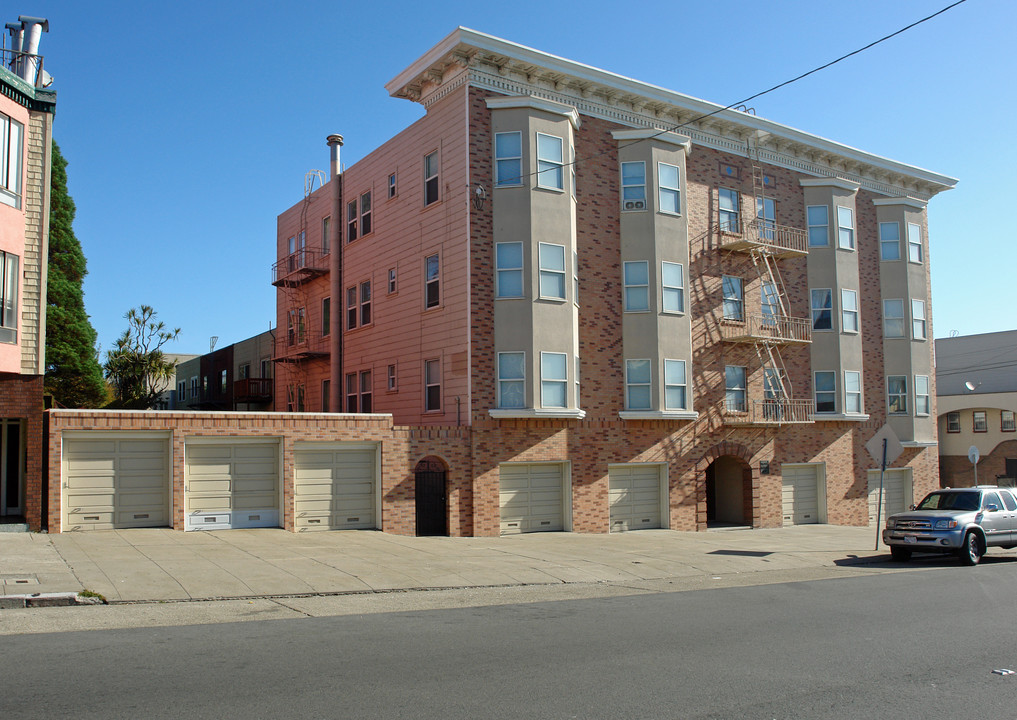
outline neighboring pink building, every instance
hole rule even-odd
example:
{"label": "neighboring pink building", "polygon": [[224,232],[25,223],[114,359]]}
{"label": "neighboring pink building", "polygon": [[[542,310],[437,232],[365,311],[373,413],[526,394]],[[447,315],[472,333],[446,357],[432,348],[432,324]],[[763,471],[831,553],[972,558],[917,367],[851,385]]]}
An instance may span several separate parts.
{"label": "neighboring pink building", "polygon": [[20,26],[8,25],[10,37],[5,39],[0,70],[0,522],[24,520],[37,530],[42,522],[43,464],[43,377],[45,370],[46,307],[51,146],[55,93],[44,88],[43,57],[38,54],[39,36],[49,28],[46,20],[22,16]]}

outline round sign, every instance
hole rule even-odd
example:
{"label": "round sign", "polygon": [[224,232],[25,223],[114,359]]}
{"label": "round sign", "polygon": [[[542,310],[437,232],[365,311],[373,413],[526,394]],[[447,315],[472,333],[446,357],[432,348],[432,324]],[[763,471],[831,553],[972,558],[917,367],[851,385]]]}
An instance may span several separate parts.
{"label": "round sign", "polygon": [[979,450],[976,446],[972,445],[969,449],[967,454],[969,460],[973,465],[978,463],[980,456]]}

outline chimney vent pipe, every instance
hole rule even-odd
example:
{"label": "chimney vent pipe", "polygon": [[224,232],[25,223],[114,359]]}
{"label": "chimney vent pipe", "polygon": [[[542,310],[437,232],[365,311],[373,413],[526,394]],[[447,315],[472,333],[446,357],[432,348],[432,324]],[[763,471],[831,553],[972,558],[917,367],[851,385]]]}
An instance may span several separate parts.
{"label": "chimney vent pipe", "polygon": [[329,180],[335,179],[340,174],[340,148],[343,144],[343,136],[338,134],[332,134],[327,137],[327,143],[330,149],[330,176]]}

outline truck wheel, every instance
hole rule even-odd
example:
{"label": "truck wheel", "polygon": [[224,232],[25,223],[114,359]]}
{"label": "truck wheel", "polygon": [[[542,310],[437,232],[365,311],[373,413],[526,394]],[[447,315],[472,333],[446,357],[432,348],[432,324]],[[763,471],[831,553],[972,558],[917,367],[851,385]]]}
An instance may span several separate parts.
{"label": "truck wheel", "polygon": [[897,546],[891,546],[890,550],[892,559],[898,562],[907,562],[911,557],[912,553],[909,549]]}
{"label": "truck wheel", "polygon": [[964,565],[971,566],[977,565],[983,553],[981,542],[977,533],[973,531],[969,531],[965,536],[964,545],[960,552],[960,557],[961,561]]}

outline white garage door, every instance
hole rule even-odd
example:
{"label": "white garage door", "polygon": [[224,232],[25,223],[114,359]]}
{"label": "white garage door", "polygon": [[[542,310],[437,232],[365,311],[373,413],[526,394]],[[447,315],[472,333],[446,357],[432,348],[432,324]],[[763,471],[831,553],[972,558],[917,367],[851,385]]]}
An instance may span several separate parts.
{"label": "white garage door", "polygon": [[499,469],[500,481],[501,529],[502,534],[548,531],[560,531],[564,529],[563,512],[563,466],[559,464],[502,464]]}
{"label": "white garage door", "polygon": [[279,527],[279,469],[278,442],[187,443],[185,452],[186,497],[186,515],[185,530],[269,527]]}
{"label": "white garage door", "polygon": [[820,482],[821,474],[819,465],[794,465],[782,464],[781,469],[783,483],[782,490],[782,517],[784,526],[807,524],[821,523],[821,501],[823,497]]}
{"label": "white garage door", "polygon": [[[906,511],[914,501],[910,469],[898,469],[894,470],[886,470],[884,476],[883,509],[879,523],[883,524],[889,515]],[[870,470],[868,475],[869,495],[869,524],[874,525],[877,521],[880,473],[878,470]]]}
{"label": "white garage door", "polygon": [[295,524],[298,531],[350,529],[372,529],[380,527],[376,510],[376,448],[349,448],[299,445],[294,449],[295,479]]}
{"label": "white garage door", "polygon": [[609,467],[609,486],[610,530],[616,532],[661,527],[661,508],[662,504],[661,465],[615,465]]}
{"label": "white garage door", "polygon": [[166,526],[170,525],[168,441],[164,438],[68,438],[63,441],[63,530],[103,529]]}

